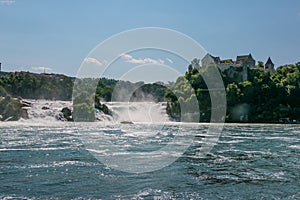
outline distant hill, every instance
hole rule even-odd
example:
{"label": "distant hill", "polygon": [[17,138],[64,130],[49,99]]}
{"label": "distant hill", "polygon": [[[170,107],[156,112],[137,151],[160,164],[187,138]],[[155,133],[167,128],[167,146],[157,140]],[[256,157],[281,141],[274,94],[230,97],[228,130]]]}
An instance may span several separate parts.
{"label": "distant hill", "polygon": [[[4,96],[8,94],[14,97],[18,97],[28,99],[38,99],[61,100],[72,100],[73,88],[76,77],[71,77],[61,74],[50,74],[42,73],[42,74],[20,71],[22,72],[0,72],[0,95]],[[114,88],[117,84],[126,90],[135,88],[134,92],[131,99],[133,101],[164,101],[165,87],[161,83],[147,84],[143,82],[132,83],[128,81],[120,81],[112,79],[103,78],[97,79],[84,78],[79,80],[85,87],[80,89],[83,92],[91,91],[89,94],[95,93],[101,101],[111,101],[112,95]],[[96,90],[92,87],[95,85],[97,86]]]}
{"label": "distant hill", "polygon": [[71,100],[72,95],[72,91],[74,78],[70,77],[60,74],[38,74],[29,72],[25,72],[21,71],[22,72],[0,72],[0,94],[4,95],[5,92],[13,97],[17,97],[35,99],[46,99],[67,100]]}

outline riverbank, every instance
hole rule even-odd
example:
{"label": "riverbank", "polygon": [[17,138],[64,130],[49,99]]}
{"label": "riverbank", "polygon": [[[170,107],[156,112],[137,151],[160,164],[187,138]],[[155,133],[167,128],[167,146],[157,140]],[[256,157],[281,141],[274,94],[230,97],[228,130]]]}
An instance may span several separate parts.
{"label": "riverbank", "polygon": [[[23,99],[23,100],[11,98],[10,99],[13,103],[18,105],[18,109],[11,112],[10,111],[11,115],[2,115],[2,121],[26,121],[34,123],[35,122],[47,122],[47,124],[51,123],[73,121],[66,118],[70,117],[73,109],[72,101],[53,100],[37,99]],[[147,122],[156,123],[163,123],[172,122],[172,121],[166,112],[166,103],[164,102],[159,103],[151,102],[133,102],[129,103],[123,102],[106,102],[105,104],[110,111],[114,113],[114,116],[108,115],[96,109],[95,116],[95,121],[108,123],[113,122],[119,123],[130,122],[130,124],[137,123]],[[286,124],[299,125],[299,123],[284,123],[279,121],[277,122],[257,122],[253,123],[247,122],[223,122],[226,124],[231,125],[229,124],[258,125],[272,124],[275,125]],[[198,122],[203,125],[210,124],[210,122]],[[67,111],[70,114],[66,114]],[[15,113],[18,116],[14,116]],[[2,110],[7,110],[7,108]]]}

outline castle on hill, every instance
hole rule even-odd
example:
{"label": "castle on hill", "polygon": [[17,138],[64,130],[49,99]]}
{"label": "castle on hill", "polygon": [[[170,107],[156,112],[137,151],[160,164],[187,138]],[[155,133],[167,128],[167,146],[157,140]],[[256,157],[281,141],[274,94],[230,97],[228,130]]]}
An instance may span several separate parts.
{"label": "castle on hill", "polygon": [[[239,81],[246,81],[247,79],[248,69],[250,68],[254,68],[256,63],[251,54],[247,55],[243,55],[237,56],[235,61],[231,59],[229,59],[221,60],[220,57],[215,57],[209,54],[206,54],[201,61],[201,65],[202,67],[206,67],[208,65],[216,65],[221,69],[219,70],[223,71],[227,70],[227,73],[232,77],[239,75],[240,76]],[[272,74],[275,70],[274,68],[274,64],[271,59],[270,56],[263,67],[262,65],[260,69],[268,71]]]}

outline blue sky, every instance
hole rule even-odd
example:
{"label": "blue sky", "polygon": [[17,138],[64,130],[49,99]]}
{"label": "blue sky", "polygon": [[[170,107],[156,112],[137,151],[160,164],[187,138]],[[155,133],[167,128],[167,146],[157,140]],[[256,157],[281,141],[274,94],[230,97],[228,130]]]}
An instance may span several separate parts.
{"label": "blue sky", "polygon": [[[45,67],[49,72],[66,74],[74,76],[84,59],[95,46],[109,37],[120,32],[135,28],[148,27],[160,27],[172,29],[184,33],[198,42],[211,54],[224,58],[231,58],[235,59],[236,55],[252,53],[254,59],[265,61],[270,55],[276,66],[300,61],[300,0],[271,0],[267,1],[257,0],[246,1],[240,0],[203,0],[162,0],[120,0],[104,1],[92,0],[88,1],[80,0],[51,0],[47,1],[31,0],[0,0],[0,60],[4,71],[18,71],[23,70],[37,72]],[[168,58],[163,55],[155,54],[151,59],[155,60]],[[149,55],[140,55],[139,59],[149,58]],[[177,67],[184,68],[183,64],[179,62]]]}

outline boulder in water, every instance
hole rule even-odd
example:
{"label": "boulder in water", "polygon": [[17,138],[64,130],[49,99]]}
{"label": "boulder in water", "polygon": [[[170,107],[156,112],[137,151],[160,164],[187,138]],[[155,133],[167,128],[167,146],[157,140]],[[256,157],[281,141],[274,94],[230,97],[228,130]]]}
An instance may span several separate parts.
{"label": "boulder in water", "polygon": [[2,115],[2,116],[1,120],[8,121],[15,121],[20,119],[21,118],[28,118],[27,110],[25,109],[23,109],[23,105],[21,100],[10,97],[12,96],[7,95],[7,96],[3,98],[1,96],[0,101],[0,115]]}
{"label": "boulder in water", "polygon": [[58,113],[60,114],[55,115],[55,118],[60,121],[66,121],[66,119],[64,117],[63,113]]}
{"label": "boulder in water", "polygon": [[124,124],[135,124],[131,121],[122,121],[119,123]]}
{"label": "boulder in water", "polygon": [[21,99],[21,103],[23,107],[31,107],[32,103],[28,101],[23,99],[22,101]]}
{"label": "boulder in water", "polygon": [[42,110],[49,110],[50,108],[46,106],[44,106],[43,105]]}
{"label": "boulder in water", "polygon": [[73,121],[72,112],[70,108],[66,107],[64,107],[61,111],[63,115],[64,118],[68,121]]}

